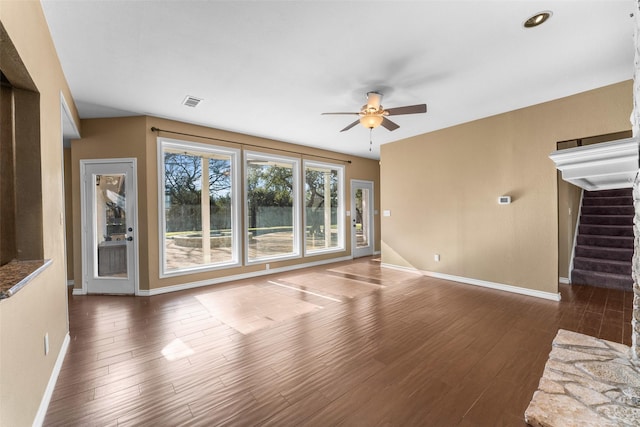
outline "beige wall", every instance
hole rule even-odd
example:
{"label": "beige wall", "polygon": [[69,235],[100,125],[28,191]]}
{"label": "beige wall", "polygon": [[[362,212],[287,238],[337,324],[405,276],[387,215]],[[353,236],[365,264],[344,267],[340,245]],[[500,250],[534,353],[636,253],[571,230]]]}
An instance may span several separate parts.
{"label": "beige wall", "polygon": [[[67,249],[73,252],[73,275],[75,288],[82,288],[82,260],[80,227],[81,223],[80,188],[80,160],[87,159],[137,158],[138,178],[139,187],[145,180],[147,169],[144,160],[146,151],[144,146],[145,118],[140,116],[111,119],[100,119],[82,120],[82,140],[71,140],[71,194],[67,197],[72,197],[73,221],[72,219],[73,247]],[[144,191],[139,191],[138,209],[139,213],[139,221],[144,224],[140,216],[147,210],[146,195]],[[140,261],[142,264],[142,254],[146,253],[144,244],[146,235],[144,227],[140,227],[138,231],[141,249],[140,254]],[[140,273],[141,284],[148,280],[145,270]]]}
{"label": "beige wall", "polygon": [[[78,123],[77,113],[59,63],[39,1],[1,1],[0,6],[0,20],[40,94],[40,128],[41,150],[43,221],[43,241],[44,257],[52,260],[52,264],[18,293],[10,298],[0,301],[0,426],[22,426],[31,425],[40,405],[48,382],[68,331],[67,316],[66,271],[64,254],[62,152],[62,141],[60,95],[65,97],[74,119]],[[49,334],[50,350],[48,356],[44,354],[44,334]],[[0,67],[9,66],[5,62]]]}
{"label": "beige wall", "polygon": [[[82,139],[72,141],[73,213],[74,234],[73,241],[74,265],[74,278],[81,278],[80,192],[79,161],[83,159],[135,157],[138,163],[138,231],[140,271],[140,289],[144,291],[170,286],[221,278],[234,275],[262,271],[266,268],[262,264],[169,277],[161,279],[159,262],[158,209],[157,133],[151,131],[151,127],[194,135],[198,137],[161,133],[168,138],[239,148],[243,146],[248,150],[265,152],[338,163],[345,161],[345,178],[346,202],[350,201],[349,184],[350,179],[373,180],[376,191],[380,188],[378,161],[275,141],[158,118],[141,116],[136,117],[82,120]],[[271,269],[350,256],[351,247],[348,235],[346,248],[343,252],[305,257],[298,259],[269,262]],[[376,250],[380,250],[380,227],[376,223]],[[75,288],[82,288],[81,280],[75,280]],[[376,194],[375,209],[379,209],[379,198]],[[207,138],[215,138],[233,142],[214,141]],[[339,160],[326,160],[322,156]],[[346,160],[351,160],[352,164],[346,164]]]}
{"label": "beige wall", "polygon": [[[630,129],[629,118],[632,106],[632,83],[628,81],[595,90],[384,145],[381,150],[381,210],[391,210],[391,216],[382,218],[382,258],[384,263],[552,293],[558,292],[558,208],[556,170],[548,155],[555,150],[555,142]],[[499,195],[511,195],[511,205],[497,205]],[[441,262],[434,262],[435,253],[441,254]]]}

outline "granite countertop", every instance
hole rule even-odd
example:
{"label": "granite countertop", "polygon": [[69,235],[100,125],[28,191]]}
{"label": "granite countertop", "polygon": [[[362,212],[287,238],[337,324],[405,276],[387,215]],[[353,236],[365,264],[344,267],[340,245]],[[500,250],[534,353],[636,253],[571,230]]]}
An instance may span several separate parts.
{"label": "granite countertop", "polygon": [[11,297],[48,266],[52,260],[34,260],[22,261],[14,260],[0,267],[0,300]]}

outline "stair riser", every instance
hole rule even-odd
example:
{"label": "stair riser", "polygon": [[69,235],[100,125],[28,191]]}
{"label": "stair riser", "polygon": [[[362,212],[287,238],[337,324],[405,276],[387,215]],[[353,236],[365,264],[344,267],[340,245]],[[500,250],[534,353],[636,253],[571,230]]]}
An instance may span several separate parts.
{"label": "stair riser", "polygon": [[578,235],[577,242],[578,245],[591,246],[597,246],[633,249],[633,238],[624,238],[626,239],[618,238],[607,238],[606,236],[586,235]]}
{"label": "stair riser", "polygon": [[617,226],[607,226],[605,227],[597,225],[584,224],[579,226],[579,234],[592,235],[619,236],[633,237],[633,227]]}
{"label": "stair riser", "polygon": [[634,215],[634,210],[633,206],[582,206],[582,214],[593,215]]}
{"label": "stair riser", "polygon": [[632,191],[631,187],[626,189],[601,190],[599,191],[584,191],[584,198],[597,197],[620,197],[618,196],[627,197],[632,197]]}
{"label": "stair riser", "polygon": [[589,198],[583,198],[583,206],[621,206],[619,205],[627,206],[632,205],[633,201],[632,197],[593,197]]}
{"label": "stair riser", "polygon": [[614,225],[633,226],[633,215],[586,215],[582,214],[580,218],[580,224],[599,225]]}
{"label": "stair riser", "polygon": [[628,278],[606,277],[607,278],[596,277],[586,272],[574,272],[572,273],[571,282],[575,285],[589,285],[598,287],[631,291],[633,287],[633,282],[632,278]]}
{"label": "stair riser", "polygon": [[576,246],[575,251],[575,256],[577,257],[602,259],[620,261],[631,262],[633,254],[633,249],[624,249],[622,250],[617,248],[613,249],[600,247],[596,248],[590,247]]}
{"label": "stair riser", "polygon": [[626,275],[631,276],[631,263],[623,265],[604,262],[595,262],[592,260],[586,260],[578,258],[574,258],[574,268],[576,269],[596,272],[616,274]]}

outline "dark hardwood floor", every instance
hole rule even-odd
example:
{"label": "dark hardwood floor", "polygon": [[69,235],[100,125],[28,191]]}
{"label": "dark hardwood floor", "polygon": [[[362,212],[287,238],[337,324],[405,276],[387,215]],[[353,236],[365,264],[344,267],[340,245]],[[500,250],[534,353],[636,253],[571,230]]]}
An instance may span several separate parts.
{"label": "dark hardwood floor", "polygon": [[561,284],[562,302],[554,302],[415,275],[383,268],[371,258],[151,297],[93,296],[70,296],[70,346],[45,419],[46,426],[194,425],[363,426],[525,426],[523,415],[537,385],[557,330],[563,328],[630,345],[632,292]]}

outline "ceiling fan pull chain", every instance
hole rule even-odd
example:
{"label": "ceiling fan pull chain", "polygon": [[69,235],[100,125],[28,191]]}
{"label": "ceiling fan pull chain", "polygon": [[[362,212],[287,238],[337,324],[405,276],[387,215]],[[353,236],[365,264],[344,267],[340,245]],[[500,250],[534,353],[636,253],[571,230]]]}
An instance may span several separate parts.
{"label": "ceiling fan pull chain", "polygon": [[373,128],[370,128],[370,148],[369,150],[371,153],[372,149],[372,134]]}

